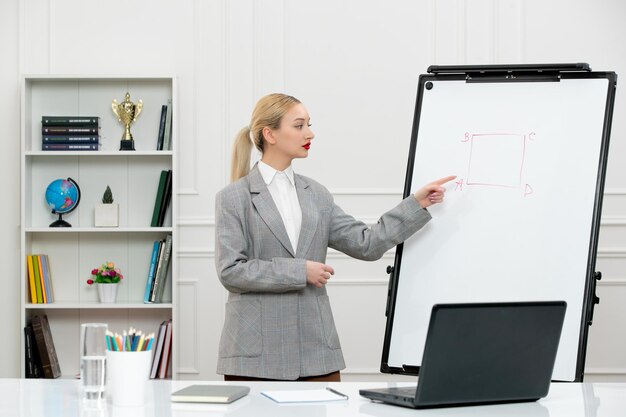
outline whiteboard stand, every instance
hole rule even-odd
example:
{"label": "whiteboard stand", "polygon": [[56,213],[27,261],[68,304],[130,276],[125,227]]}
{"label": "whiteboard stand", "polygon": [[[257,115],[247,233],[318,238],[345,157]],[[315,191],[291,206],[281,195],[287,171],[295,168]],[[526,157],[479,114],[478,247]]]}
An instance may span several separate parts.
{"label": "whiteboard stand", "polygon": [[552,380],[580,382],[583,378],[588,331],[593,319],[594,305],[600,301],[595,292],[601,274],[595,270],[596,256],[617,75],[613,72],[593,72],[587,63],[569,64],[462,66],[432,66],[419,77],[417,96],[404,191],[405,198],[416,188],[438,178],[457,174],[457,179],[448,183],[445,203],[428,208],[433,218],[423,229],[397,247],[394,264],[387,269],[390,279],[386,312],[387,320],[381,365],[381,372],[418,375],[431,308],[435,304],[450,303],[531,301],[567,301],[567,311]]}

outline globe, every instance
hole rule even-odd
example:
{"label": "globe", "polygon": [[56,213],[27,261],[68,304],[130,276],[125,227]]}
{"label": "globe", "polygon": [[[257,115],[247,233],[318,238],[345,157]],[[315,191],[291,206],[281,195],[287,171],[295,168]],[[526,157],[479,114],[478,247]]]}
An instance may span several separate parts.
{"label": "globe", "polygon": [[79,203],[81,193],[77,183],[71,178],[65,179],[57,179],[51,182],[46,189],[45,198],[53,214],[59,214],[59,219],[52,223],[49,227],[71,227],[70,224],[62,219],[62,215],[70,212],[76,208]]}

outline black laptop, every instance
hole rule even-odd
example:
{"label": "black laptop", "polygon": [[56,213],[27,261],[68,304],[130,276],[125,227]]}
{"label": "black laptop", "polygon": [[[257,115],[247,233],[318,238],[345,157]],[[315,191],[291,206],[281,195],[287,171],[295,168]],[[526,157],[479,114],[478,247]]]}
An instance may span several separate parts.
{"label": "black laptop", "polygon": [[565,301],[546,301],[540,302],[472,303],[464,304],[440,304],[433,306],[416,387],[375,389],[364,389],[359,391],[362,396],[377,401],[414,408],[421,408],[531,401],[535,401],[547,395],[550,384],[566,309]]}

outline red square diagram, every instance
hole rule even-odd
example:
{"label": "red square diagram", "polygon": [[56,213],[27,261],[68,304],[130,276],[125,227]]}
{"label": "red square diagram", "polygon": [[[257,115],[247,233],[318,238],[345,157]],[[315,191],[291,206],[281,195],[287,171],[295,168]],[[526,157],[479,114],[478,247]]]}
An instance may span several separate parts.
{"label": "red square diagram", "polygon": [[473,134],[471,138],[471,148],[469,160],[467,185],[479,185],[513,187],[517,188],[521,186],[522,171],[525,151],[525,135],[519,134]]}

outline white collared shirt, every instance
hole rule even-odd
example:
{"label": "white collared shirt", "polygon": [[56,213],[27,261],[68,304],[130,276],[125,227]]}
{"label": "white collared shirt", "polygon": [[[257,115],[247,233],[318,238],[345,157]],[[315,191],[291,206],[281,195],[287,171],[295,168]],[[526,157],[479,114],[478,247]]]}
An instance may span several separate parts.
{"label": "white collared shirt", "polygon": [[258,161],[258,168],[261,175],[268,188],[285,226],[294,254],[297,250],[297,246],[302,222],[302,213],[295,186],[295,179],[293,169],[291,165],[283,171],[278,171],[262,161]]}

